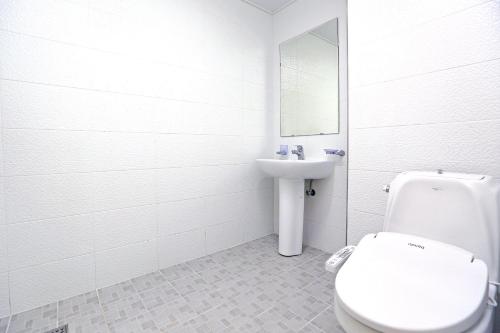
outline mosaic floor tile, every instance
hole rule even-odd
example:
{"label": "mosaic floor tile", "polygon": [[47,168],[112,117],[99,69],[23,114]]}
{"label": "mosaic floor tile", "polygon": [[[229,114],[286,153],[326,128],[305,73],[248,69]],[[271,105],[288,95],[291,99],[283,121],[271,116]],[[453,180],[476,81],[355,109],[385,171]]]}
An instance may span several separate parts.
{"label": "mosaic floor tile", "polygon": [[[338,325],[331,305],[334,293],[334,277],[324,272],[324,261],[330,256],[322,251],[306,246],[302,256],[284,257],[277,253],[278,239],[274,234],[208,256],[170,267],[108,287],[60,301],[43,307],[12,316],[8,333],[43,333],[59,324],[67,323],[71,333],[150,333],[154,332],[183,333],[274,333],[285,332],[318,333],[338,333],[343,331]],[[5,333],[10,318],[2,318],[0,322],[0,333]]]}
{"label": "mosaic floor tile", "polygon": [[327,279],[319,278],[307,285],[302,289],[304,291],[323,302],[327,303],[331,305],[333,304],[335,291],[335,286],[334,279]]}
{"label": "mosaic floor tile", "polygon": [[312,320],[312,324],[313,324],[325,332],[339,333],[343,333],[345,331],[341,327],[337,320],[332,306],[331,306],[325,310]]}
{"label": "mosaic floor tile", "polygon": [[68,324],[70,332],[80,333],[95,332],[107,332],[108,328],[107,327],[96,290],[85,294],[76,296],[65,300],[59,301],[58,306],[58,326]]}
{"label": "mosaic floor tile", "polygon": [[132,295],[136,295],[136,291],[131,281],[124,281],[124,282],[104,288],[98,290],[99,299],[102,304],[108,304],[116,301],[122,298],[125,298]]}
{"label": "mosaic floor tile", "polygon": [[278,305],[262,314],[255,319],[256,323],[260,326],[263,332],[270,332],[274,333],[285,332],[292,332],[296,329],[305,326],[308,321],[304,319],[297,315],[292,312],[284,306]]}
{"label": "mosaic floor tile", "polygon": [[312,324],[307,324],[307,325],[298,331],[298,333],[327,333],[325,332],[316,326]]}
{"label": "mosaic floor tile", "polygon": [[172,329],[181,326],[185,322],[198,316],[198,314],[184,299],[179,299],[174,301],[155,308],[151,310],[152,317],[157,327],[164,331],[168,332]]}
{"label": "mosaic floor tile", "polygon": [[329,259],[331,255],[329,254],[323,254],[318,256],[311,260],[305,262],[298,266],[298,268],[303,270],[317,278],[322,277],[326,275],[333,275],[325,270],[325,262]]}
{"label": "mosaic floor tile", "polygon": [[183,297],[169,284],[163,284],[153,289],[150,289],[140,292],[139,295],[146,309],[151,310],[158,307]]}
{"label": "mosaic floor tile", "polygon": [[48,330],[56,327],[57,323],[57,303],[52,303],[47,305],[14,315],[12,315],[8,331],[10,333],[43,333]]}
{"label": "mosaic floor tile", "polygon": [[138,295],[133,295],[125,298],[120,299],[112,303],[103,306],[104,315],[107,322],[110,327],[116,327],[121,326],[122,323],[131,321],[131,320],[140,316],[144,315],[147,311],[142,301]]}
{"label": "mosaic floor tile", "polygon": [[220,305],[221,304],[226,301],[226,299],[220,291],[215,290],[213,291],[204,291],[191,293],[185,296],[184,297],[187,302],[197,313],[201,314]]}
{"label": "mosaic floor tile", "polygon": [[234,273],[231,272],[223,266],[222,265],[218,265],[199,272],[199,275],[209,284],[217,282],[231,277]]}
{"label": "mosaic floor tile", "polygon": [[226,333],[234,331],[234,327],[229,327],[224,324],[218,319],[210,316],[205,315],[201,315],[188,321],[182,326],[182,330],[178,330],[178,332],[204,332],[211,333],[226,332]]}
{"label": "mosaic floor tile", "polygon": [[183,264],[179,264],[161,270],[161,272],[165,277],[168,281],[172,281],[185,277],[196,274],[197,273],[188,266],[189,265]]}
{"label": "mosaic floor tile", "polygon": [[5,318],[0,318],[0,333],[4,333],[8,330],[7,329],[9,323],[10,317],[3,317]]}
{"label": "mosaic floor tile", "polygon": [[176,290],[182,295],[186,295],[193,292],[207,290],[211,289],[209,284],[200,276],[189,276],[184,278],[173,281],[171,283]]}
{"label": "mosaic floor tile", "polygon": [[292,270],[278,275],[277,276],[280,280],[288,283],[293,286],[297,288],[302,288],[314,281],[315,277],[312,275],[303,270],[296,268]]}
{"label": "mosaic floor tile", "polygon": [[133,318],[118,322],[113,323],[109,325],[109,331],[112,333],[136,333],[157,332],[161,332],[154,321],[152,315],[146,312]]}
{"label": "mosaic floor tile", "polygon": [[152,289],[159,286],[164,283],[167,282],[166,278],[159,272],[154,272],[149,274],[148,274],[138,277],[131,279],[131,281],[137,292],[139,292]]}
{"label": "mosaic floor tile", "polygon": [[185,264],[196,272],[198,272],[206,270],[210,268],[212,268],[218,265],[218,264],[211,256],[208,256],[204,257],[186,262]]}
{"label": "mosaic floor tile", "polygon": [[253,318],[250,314],[243,311],[239,306],[239,305],[232,302],[225,302],[213,309],[206,312],[205,315],[211,318],[217,318],[223,324],[227,327],[237,327],[250,320],[253,320]]}
{"label": "mosaic floor tile", "polygon": [[303,291],[298,291],[282,299],[280,303],[289,309],[289,310],[308,321],[311,320],[328,307],[329,305],[325,303],[320,301],[307,293]]}

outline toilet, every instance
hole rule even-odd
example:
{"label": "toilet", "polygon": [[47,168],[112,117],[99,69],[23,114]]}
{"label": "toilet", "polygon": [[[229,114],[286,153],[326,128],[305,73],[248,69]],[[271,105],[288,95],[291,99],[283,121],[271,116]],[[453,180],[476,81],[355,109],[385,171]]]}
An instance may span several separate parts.
{"label": "toilet", "polygon": [[340,324],[347,333],[381,332],[398,333],[453,333],[466,332],[481,333],[492,332],[499,275],[500,191],[499,185],[491,176],[440,172],[406,172],[398,175],[390,185],[388,203],[382,232],[365,235],[351,255],[339,270],[335,280],[335,314]]}

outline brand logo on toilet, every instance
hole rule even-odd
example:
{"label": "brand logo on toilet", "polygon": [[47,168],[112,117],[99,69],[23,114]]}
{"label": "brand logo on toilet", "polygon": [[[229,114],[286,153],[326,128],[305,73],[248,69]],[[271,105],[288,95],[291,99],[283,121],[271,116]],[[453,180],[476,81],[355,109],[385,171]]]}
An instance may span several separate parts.
{"label": "brand logo on toilet", "polygon": [[415,247],[423,250],[426,248],[422,245],[412,243],[408,243],[408,245],[411,247]]}

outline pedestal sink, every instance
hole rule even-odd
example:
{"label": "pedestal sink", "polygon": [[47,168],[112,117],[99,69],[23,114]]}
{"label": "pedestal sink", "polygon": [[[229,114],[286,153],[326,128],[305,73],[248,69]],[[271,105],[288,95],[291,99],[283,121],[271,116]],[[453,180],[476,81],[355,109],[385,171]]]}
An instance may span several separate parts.
{"label": "pedestal sink", "polygon": [[256,159],[257,164],[264,172],[273,177],[279,178],[279,254],[286,256],[300,255],[302,252],[303,228],[304,204],[304,179],[320,179],[328,177],[333,171],[334,161],[330,160],[289,160],[267,159]]}

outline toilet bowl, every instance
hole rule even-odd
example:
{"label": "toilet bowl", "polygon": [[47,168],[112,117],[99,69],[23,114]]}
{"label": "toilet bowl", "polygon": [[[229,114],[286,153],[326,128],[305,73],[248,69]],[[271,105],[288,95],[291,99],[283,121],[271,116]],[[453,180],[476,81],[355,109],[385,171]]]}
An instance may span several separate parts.
{"label": "toilet bowl", "polygon": [[347,333],[380,332],[397,333],[492,333],[496,302],[499,252],[499,211],[500,193],[498,184],[489,176],[450,173],[408,172],[398,176],[391,184],[383,232],[364,236],[353,253],[339,270],[335,280],[335,313],[340,324]]}
{"label": "toilet bowl", "polygon": [[[342,308],[335,299],[334,304],[336,317],[339,323],[342,327],[346,333],[380,333],[358,321],[345,312],[343,308]],[[481,319],[472,327],[463,333],[481,333],[492,332],[493,330],[494,317],[495,313],[495,308],[491,306],[488,306],[483,315]]]}

